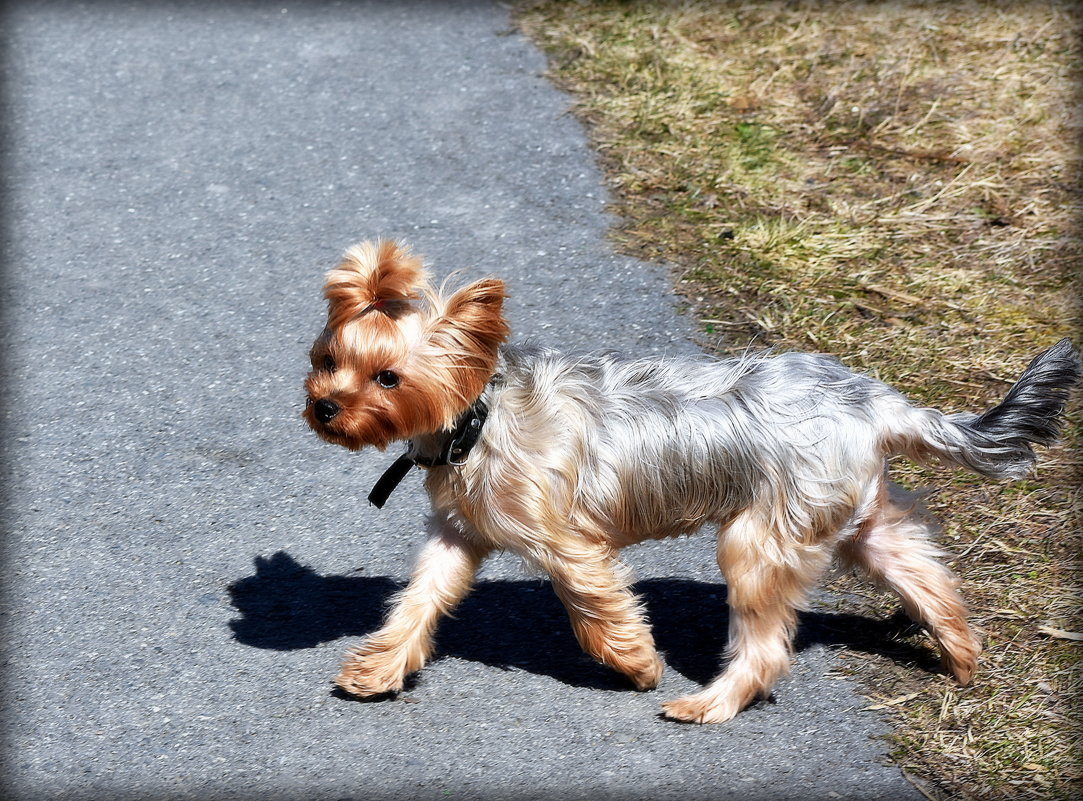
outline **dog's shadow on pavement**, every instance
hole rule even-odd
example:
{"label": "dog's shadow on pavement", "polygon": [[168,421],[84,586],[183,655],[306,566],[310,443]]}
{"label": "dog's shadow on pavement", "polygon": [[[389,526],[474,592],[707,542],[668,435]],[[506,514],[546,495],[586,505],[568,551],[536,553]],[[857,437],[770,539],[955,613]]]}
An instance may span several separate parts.
{"label": "dog's shadow on pavement", "polygon": [[[451,618],[442,621],[437,634],[436,657],[453,656],[506,669],[515,668],[549,676],[572,685],[614,690],[631,687],[619,674],[594,662],[579,649],[563,607],[545,580],[481,580]],[[389,596],[403,586],[387,577],[351,576],[322,576],[281,551],[268,558],[256,557],[254,575],[237,580],[229,588],[232,603],[240,615],[229,624],[238,643],[264,649],[295,650],[342,638],[357,639],[381,625]],[[705,683],[718,673],[727,639],[728,614],[725,585],[680,578],[655,578],[637,582],[634,588],[646,604],[656,643],[669,666],[694,682]],[[936,658],[928,649],[914,647],[901,639],[913,626],[901,613],[885,621],[846,613],[807,612],[801,614],[795,646],[799,651],[817,643],[882,655],[929,670],[935,670]]]}

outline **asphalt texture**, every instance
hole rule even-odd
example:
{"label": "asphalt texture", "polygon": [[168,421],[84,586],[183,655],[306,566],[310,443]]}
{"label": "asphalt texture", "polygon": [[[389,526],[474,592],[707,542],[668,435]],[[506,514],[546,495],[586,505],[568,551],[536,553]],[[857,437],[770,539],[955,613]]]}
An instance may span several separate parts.
{"label": "asphalt texture", "polygon": [[4,797],[8,799],[445,799],[918,799],[919,795],[885,759],[884,723],[840,673],[839,652],[873,621],[827,612],[805,614],[793,671],[772,697],[726,725],[699,727],[662,720],[658,707],[712,677],[725,642],[726,602],[709,535],[628,550],[668,664],[661,689],[640,694],[581,654],[549,585],[505,555],[485,565],[476,591],[440,630],[438,656],[397,699],[363,704],[334,693],[330,684],[344,648],[378,624],[387,595],[404,581],[423,535],[425,497],[413,475],[379,512],[364,497],[394,453],[351,453],[320,442],[300,421],[307,348],[323,324],[322,276],[349,244],[376,235],[408,239],[438,273],[497,274],[509,283],[508,314],[516,335],[571,349],[613,348],[641,355],[689,352],[689,325],[677,312],[666,268],[615,255],[607,241],[607,193],[569,99],[545,81],[543,57],[512,28],[507,9],[492,3],[68,4],[23,2],[6,6],[3,29],[4,441]]}

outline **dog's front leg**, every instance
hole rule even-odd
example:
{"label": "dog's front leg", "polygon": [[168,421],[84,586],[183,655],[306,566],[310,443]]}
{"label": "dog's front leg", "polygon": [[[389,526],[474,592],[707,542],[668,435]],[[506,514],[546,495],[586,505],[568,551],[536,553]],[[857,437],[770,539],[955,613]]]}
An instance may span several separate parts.
{"label": "dog's front leg", "polygon": [[626,675],[638,690],[648,690],[657,686],[663,671],[663,665],[657,654],[651,632],[639,600],[630,590],[628,571],[619,564],[608,549],[584,542],[552,547],[552,541],[545,553],[536,558],[550,576],[555,591],[567,609],[575,635],[584,651],[601,662]]}
{"label": "dog's front leg", "polygon": [[421,552],[408,586],[393,598],[391,609],[382,628],[368,636],[361,644],[347,652],[342,669],[335,681],[338,687],[355,696],[367,697],[401,690],[406,676],[421,669],[431,654],[435,629],[440,617],[449,613],[470,590],[478,567],[490,549],[473,542],[446,522],[437,522],[433,533]]}

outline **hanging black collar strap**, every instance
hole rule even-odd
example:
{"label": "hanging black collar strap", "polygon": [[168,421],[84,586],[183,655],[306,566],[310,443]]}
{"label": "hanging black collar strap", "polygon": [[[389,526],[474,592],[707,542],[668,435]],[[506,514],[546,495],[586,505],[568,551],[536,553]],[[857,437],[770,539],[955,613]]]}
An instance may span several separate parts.
{"label": "hanging black collar strap", "polygon": [[488,414],[488,408],[480,398],[459,419],[454,430],[449,433],[438,455],[433,457],[421,456],[410,456],[408,452],[398,458],[378,480],[369,494],[368,501],[378,508],[382,508],[391,493],[415,465],[424,467],[453,466],[462,466],[470,452],[479,440],[481,431]]}
{"label": "hanging black collar strap", "polygon": [[378,508],[382,508],[391,493],[415,465],[414,459],[404,455],[398,458],[383,474],[378,480],[368,495],[369,502]]}

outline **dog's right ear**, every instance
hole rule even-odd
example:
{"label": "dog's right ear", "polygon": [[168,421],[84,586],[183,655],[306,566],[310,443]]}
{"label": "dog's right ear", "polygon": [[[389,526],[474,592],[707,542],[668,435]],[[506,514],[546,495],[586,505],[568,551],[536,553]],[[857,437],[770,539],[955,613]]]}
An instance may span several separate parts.
{"label": "dog's right ear", "polygon": [[407,301],[420,297],[419,289],[428,285],[428,278],[419,259],[404,246],[392,241],[381,240],[376,242],[363,242],[348,249],[339,265],[328,273],[324,288],[324,295],[329,305],[328,327],[336,330],[347,322],[365,313],[379,311],[393,318],[408,306]]}

